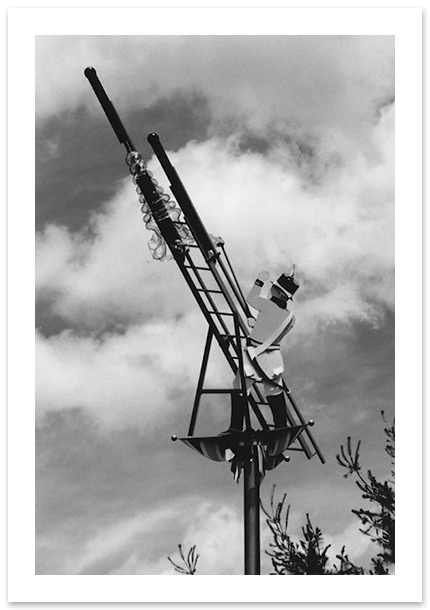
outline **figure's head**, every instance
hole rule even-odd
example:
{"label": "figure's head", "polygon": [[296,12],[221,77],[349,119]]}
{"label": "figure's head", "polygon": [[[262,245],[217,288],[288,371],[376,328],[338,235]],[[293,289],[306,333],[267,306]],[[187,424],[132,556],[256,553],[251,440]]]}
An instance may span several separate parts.
{"label": "figure's head", "polygon": [[298,289],[300,285],[294,277],[295,269],[295,264],[292,268],[288,274],[283,274],[273,283],[271,293],[272,291],[272,295],[286,302],[293,299],[293,296]]}

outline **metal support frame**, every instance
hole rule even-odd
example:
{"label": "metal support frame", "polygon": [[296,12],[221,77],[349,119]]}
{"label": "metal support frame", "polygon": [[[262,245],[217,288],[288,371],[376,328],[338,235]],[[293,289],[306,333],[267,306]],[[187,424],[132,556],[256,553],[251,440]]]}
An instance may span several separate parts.
{"label": "metal support frame", "polygon": [[191,416],[188,432],[189,437],[193,435],[196,423],[203,387],[204,382],[212,343],[213,332],[209,326],[206,340],[202,362],[201,368],[198,381],[196,393]]}

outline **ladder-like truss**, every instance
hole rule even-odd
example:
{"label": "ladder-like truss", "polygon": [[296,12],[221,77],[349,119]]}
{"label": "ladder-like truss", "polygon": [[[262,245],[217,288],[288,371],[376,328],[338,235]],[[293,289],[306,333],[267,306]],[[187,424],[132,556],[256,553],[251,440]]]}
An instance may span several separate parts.
{"label": "ladder-like truss", "polygon": [[[170,249],[208,324],[208,332],[188,432],[189,437],[194,434],[201,398],[205,394],[230,394],[234,392],[245,393],[245,384],[243,378],[243,346],[250,331],[246,320],[252,315],[242,292],[222,239],[217,239],[208,234],[189,197],[177,173],[171,164],[156,134],[149,134],[148,139],[170,182],[170,188],[182,212],[181,217],[176,221],[178,230],[185,225],[194,238],[194,243],[190,244],[181,252],[174,248]],[[224,388],[207,388],[204,384],[210,353],[215,338],[234,374],[239,370],[242,374],[242,389]],[[288,400],[287,411],[287,421],[290,426],[304,426],[303,431],[289,450],[303,451],[309,459],[316,454],[324,464],[324,458],[284,379],[283,382],[284,392]],[[249,406],[264,431],[269,427],[262,412],[268,405],[260,383],[255,382],[248,398]],[[246,427],[250,429],[250,414],[246,410]]]}
{"label": "ladder-like truss", "polygon": [[[208,329],[192,412],[188,432],[189,437],[194,435],[202,394],[229,394],[243,391],[230,388],[205,388],[205,380],[211,349],[215,339],[222,351],[234,375],[241,369],[242,349],[249,332],[247,322],[250,312],[237,281],[223,242],[219,241],[216,250],[216,255],[208,260],[198,244],[191,244],[183,259],[175,259],[208,324]],[[263,429],[269,429],[263,412],[268,410],[268,404],[260,385],[257,381],[253,386],[249,399],[249,405],[255,417]],[[302,450],[309,459],[316,453],[323,463],[324,459],[307,425],[303,432],[289,450]],[[287,420],[290,426],[306,425],[306,423],[287,385],[283,379],[284,391],[288,399],[287,412]]]}

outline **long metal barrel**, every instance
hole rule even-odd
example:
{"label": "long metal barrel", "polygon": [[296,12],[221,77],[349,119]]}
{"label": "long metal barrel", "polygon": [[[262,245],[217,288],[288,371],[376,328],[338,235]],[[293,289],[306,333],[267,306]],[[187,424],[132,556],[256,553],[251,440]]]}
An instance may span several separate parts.
{"label": "long metal barrel", "polygon": [[[184,256],[184,250],[182,247],[182,241],[177,229],[170,216],[160,191],[160,188],[149,172],[145,169],[140,171],[132,172],[134,176],[134,180],[150,209],[152,216],[159,228],[162,236],[169,247],[174,257],[178,260],[182,260]],[[117,136],[120,143],[125,145],[128,153],[133,153],[139,156],[125,128],[112,103],[109,99],[97,75],[96,70],[92,67],[88,67],[83,71],[90,83],[111,125]],[[127,155],[127,164],[129,164],[128,159],[129,155]]]}
{"label": "long metal barrel", "polygon": [[85,76],[87,77],[104,111],[111,125],[117,136],[120,143],[125,145],[127,152],[130,152],[136,150],[125,128],[112,103],[109,99],[97,75],[96,70],[92,67],[87,67],[84,71]]}
{"label": "long metal barrel", "polygon": [[147,138],[168,178],[170,182],[170,187],[173,194],[182,210],[193,233],[195,238],[208,260],[213,259],[215,255],[215,246],[205,228],[178,174],[169,159],[160,141],[159,136],[155,133],[150,133]]}

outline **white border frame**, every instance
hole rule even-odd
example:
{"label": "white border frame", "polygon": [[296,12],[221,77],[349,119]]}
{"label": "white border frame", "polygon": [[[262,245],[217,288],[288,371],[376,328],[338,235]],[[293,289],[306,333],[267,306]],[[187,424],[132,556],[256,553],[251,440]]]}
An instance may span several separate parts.
{"label": "white border frame", "polygon": [[[418,8],[248,8],[241,8],[47,8],[9,8],[9,59],[8,87],[9,139],[8,144],[9,166],[8,192],[9,204],[9,264],[8,287],[9,321],[9,602],[361,602],[421,602],[421,501],[421,365],[421,291],[422,279],[421,202],[422,196],[421,141],[421,52],[422,11]],[[396,295],[396,339],[397,523],[397,553],[396,574],[388,577],[345,577],[333,586],[333,580],[311,575],[306,581],[293,576],[286,582],[266,576],[247,578],[246,583],[240,577],[202,576],[190,583],[188,579],[159,576],[34,576],[34,194],[34,35],[87,34],[144,34],[142,23],[151,23],[151,34],[388,34],[396,38],[396,278],[407,278],[407,286],[398,280]],[[405,289],[409,294],[408,302],[404,298]]]}

